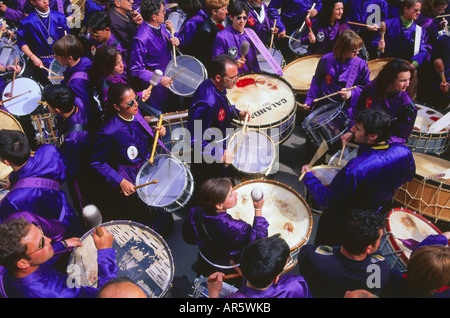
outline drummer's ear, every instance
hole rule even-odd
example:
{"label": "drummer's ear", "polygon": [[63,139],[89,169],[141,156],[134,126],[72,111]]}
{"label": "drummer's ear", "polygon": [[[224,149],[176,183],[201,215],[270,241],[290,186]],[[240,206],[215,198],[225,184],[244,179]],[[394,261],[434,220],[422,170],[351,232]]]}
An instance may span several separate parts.
{"label": "drummer's ear", "polygon": [[375,144],[377,139],[379,135],[374,133],[370,133],[369,135],[368,133],[368,143],[371,144]]}

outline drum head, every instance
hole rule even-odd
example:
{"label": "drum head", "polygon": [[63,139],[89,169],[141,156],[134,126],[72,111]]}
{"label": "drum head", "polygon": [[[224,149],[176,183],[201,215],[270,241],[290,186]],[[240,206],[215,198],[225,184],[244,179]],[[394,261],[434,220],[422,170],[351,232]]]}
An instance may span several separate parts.
{"label": "drum head", "polygon": [[169,77],[174,78],[170,90],[174,93],[181,96],[190,96],[194,93],[197,88],[207,77],[207,73],[206,69],[202,63],[195,58],[187,55],[176,56],[176,67],[174,60],[170,61],[165,71],[165,75]]}
{"label": "drum head", "polygon": [[[260,70],[268,73],[272,73],[274,74],[276,73],[262,54],[258,51],[257,57],[260,68]],[[274,59],[278,65],[282,68],[285,66],[285,61],[280,51],[272,47],[273,48],[269,51]]]}
{"label": "drum head", "polygon": [[292,85],[293,89],[299,93],[306,94],[310,88],[313,76],[314,76],[317,66],[320,60],[323,55],[309,55],[296,60],[288,64],[283,70],[283,77]]}
{"label": "drum head", "polygon": [[141,200],[150,206],[162,208],[171,212],[184,206],[188,202],[182,197],[185,192],[192,194],[193,190],[193,183],[188,181],[192,180],[192,175],[185,165],[175,157],[168,155],[158,155],[154,157],[153,165],[149,161],[142,165],[137,175],[136,182],[137,186],[157,179],[157,183],[145,186],[136,190]]}
{"label": "drum head", "polygon": [[305,56],[307,54],[308,50],[308,44],[305,44],[301,43],[302,35],[302,34],[297,31],[293,32],[290,39],[289,40],[289,48],[297,55],[301,57]]}
{"label": "drum head", "polygon": [[[22,131],[23,133],[23,130],[19,122],[10,114],[2,110],[0,110],[0,125],[1,129],[14,130]],[[0,162],[0,179],[6,179],[13,170],[12,169],[12,168]]]}
{"label": "drum head", "polygon": [[231,89],[227,89],[227,96],[231,104],[236,106],[236,108],[242,111],[248,109],[251,114],[251,119],[248,123],[248,127],[254,128],[269,127],[290,117],[295,113],[296,107],[295,100],[296,96],[290,85],[282,78],[273,74],[263,73],[251,73],[240,76],[235,86]]}
{"label": "drum head", "polygon": [[52,84],[59,84],[61,83],[63,79],[61,78],[56,78],[59,77],[64,77],[63,71],[64,72],[67,68],[67,66],[63,66],[55,59],[52,61],[49,68],[51,72],[48,72],[49,79]]}
{"label": "drum head", "polygon": [[[0,47],[0,61],[4,66],[13,65],[15,64],[15,60],[17,57],[18,63],[18,64],[22,68],[20,72],[16,74],[16,78],[17,77],[21,76],[25,69],[25,61],[23,57],[23,54],[18,47],[14,46],[2,46],[4,47]],[[5,37],[1,39],[6,43],[10,40],[7,40]]]}
{"label": "drum head", "polygon": [[439,183],[442,183],[446,188],[450,188],[450,161],[440,158],[436,156],[413,152],[413,156],[415,161],[416,169],[416,175],[418,175],[425,179]]}
{"label": "drum head", "polygon": [[352,146],[347,145],[344,150],[342,155],[341,157],[342,149],[336,152],[331,158],[328,163],[328,165],[340,166],[341,167],[345,166],[349,161],[357,156],[359,146],[354,147]]}
{"label": "drum head", "polygon": [[[167,244],[160,235],[151,229],[138,223],[127,221],[113,221],[101,225],[113,235],[114,240],[112,248],[116,250],[116,264],[118,267],[118,277],[126,276],[136,283],[152,297],[160,298],[165,296],[170,289],[174,274],[174,264],[171,252]],[[80,239],[83,245],[74,249],[70,257],[68,270],[69,276],[72,271],[81,274],[79,282],[81,286],[87,286],[98,287],[98,274],[97,251],[92,236],[93,228]]]}
{"label": "drum head", "polygon": [[393,246],[395,250],[402,250],[403,252],[402,258],[406,264],[409,259],[412,251],[409,244],[416,244],[416,242],[420,242],[430,235],[443,234],[440,230],[435,227],[432,223],[413,211],[401,208],[391,210],[387,219],[386,232],[391,233],[390,242]]}
{"label": "drum head", "polygon": [[273,164],[276,154],[275,146],[271,139],[264,133],[252,130],[247,130],[244,136],[243,130],[239,130],[230,140],[227,149],[234,151],[236,148],[235,157],[232,164],[237,170],[251,174],[268,173]]}
{"label": "drum head", "polygon": [[367,62],[369,69],[370,75],[370,79],[371,81],[375,79],[381,70],[389,61],[393,60],[393,58],[376,58],[378,59],[374,59]]}
{"label": "drum head", "polygon": [[318,165],[320,166],[315,166],[311,168],[311,172],[315,175],[323,185],[329,185],[341,169],[341,167],[336,166]]}
{"label": "drum head", "polygon": [[187,17],[187,16],[184,12],[179,9],[172,9],[171,11],[167,13],[167,15],[166,20],[167,20],[171,21],[174,27],[175,31],[176,32],[180,31],[180,29],[184,21]]}
{"label": "drum head", "polygon": [[[432,124],[433,124],[444,116],[442,113],[427,106],[416,103],[416,107],[418,110],[416,119],[414,124],[413,131],[424,133],[428,132]],[[448,132],[449,128],[444,128],[440,133],[444,132]]]}
{"label": "drum head", "polygon": [[[4,103],[5,108],[12,114],[17,116],[21,116],[30,114],[40,105],[37,103],[41,98],[41,88],[39,84],[31,79],[27,78],[16,78],[13,93],[13,97],[22,94],[24,94],[18,97]],[[10,82],[6,87],[3,93],[2,100],[8,99],[4,94],[11,93],[12,82]]]}
{"label": "drum head", "polygon": [[245,181],[233,188],[238,192],[238,202],[235,207],[227,211],[233,218],[243,220],[249,224],[253,224],[254,214],[254,209],[251,195],[251,191],[257,187],[261,189],[264,195],[264,205],[262,209],[262,214],[269,223],[268,234],[270,236],[278,234],[287,242],[292,251],[300,247],[308,241],[312,228],[313,222],[312,215],[308,205],[300,195],[294,190],[281,183],[275,181],[262,179]]}

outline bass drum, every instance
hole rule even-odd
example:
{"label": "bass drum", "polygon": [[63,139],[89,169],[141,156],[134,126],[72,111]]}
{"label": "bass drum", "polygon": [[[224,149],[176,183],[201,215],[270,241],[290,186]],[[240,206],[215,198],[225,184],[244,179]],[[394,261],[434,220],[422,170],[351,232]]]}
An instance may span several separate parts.
{"label": "bass drum", "polygon": [[312,79],[316,71],[317,66],[319,62],[323,55],[310,55],[298,59],[288,64],[283,70],[283,75],[284,79],[288,81],[292,86],[295,91],[299,94],[306,95],[311,85]]}

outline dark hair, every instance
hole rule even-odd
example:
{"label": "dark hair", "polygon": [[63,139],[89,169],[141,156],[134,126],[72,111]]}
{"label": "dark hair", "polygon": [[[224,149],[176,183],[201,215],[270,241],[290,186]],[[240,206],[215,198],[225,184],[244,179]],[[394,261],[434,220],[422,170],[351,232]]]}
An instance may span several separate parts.
{"label": "dark hair", "polygon": [[124,93],[132,89],[130,85],[126,83],[113,83],[109,88],[107,94],[107,102],[106,106],[107,116],[111,116],[117,113],[117,110],[112,106],[115,105],[121,104]]}
{"label": "dark hair", "polygon": [[409,9],[417,3],[422,3],[422,0],[403,0],[400,4],[400,15],[403,15],[404,11],[405,8]]}
{"label": "dark hair", "polygon": [[363,253],[369,245],[374,245],[380,237],[380,229],[384,228],[385,219],[383,215],[372,210],[360,210],[356,209],[356,210],[351,211],[344,221],[342,228],[342,246],[349,252],[356,255],[359,255]]}
{"label": "dark hair", "polygon": [[355,122],[363,125],[365,131],[365,135],[372,134],[377,134],[378,136],[375,142],[382,142],[387,140],[391,135],[392,129],[391,122],[391,118],[384,110],[377,108],[368,108],[370,109],[365,109],[358,113],[355,118]]}
{"label": "dark hair", "polygon": [[[322,7],[318,13],[317,14],[317,18],[319,25],[323,26],[325,27],[330,25],[330,18],[334,9],[335,5],[335,4],[340,2],[344,5],[345,0],[325,0],[327,1],[323,1],[323,3]],[[341,19],[339,19],[343,21],[344,15],[343,15]],[[344,7],[344,11],[345,13],[345,9]]]}
{"label": "dark hair", "polygon": [[240,15],[244,11],[248,17],[249,13],[249,9],[248,5],[244,2],[236,0],[234,2],[230,1],[230,3],[228,7],[228,11],[230,16],[233,17]]}
{"label": "dark hair", "polygon": [[216,75],[221,75],[219,76],[223,77],[226,75],[226,68],[227,64],[230,64],[237,65],[237,63],[235,59],[226,54],[220,54],[211,62],[209,71],[210,77],[211,78],[215,78]]}
{"label": "dark hair", "polygon": [[449,0],[425,0],[423,3],[421,11],[421,13],[425,15],[425,16],[432,17],[432,10],[442,5],[447,5],[449,4]]}
{"label": "dark hair", "polygon": [[65,35],[54,43],[52,48],[55,54],[62,57],[66,57],[72,56],[73,59],[76,60],[83,56],[84,52],[84,48],[82,43],[76,36],[71,34]]}
{"label": "dark hair", "polygon": [[43,90],[41,99],[49,104],[52,108],[56,108],[65,113],[69,113],[73,110],[75,102],[75,96],[71,88],[64,85],[47,85]]}
{"label": "dark hair", "polygon": [[98,11],[93,14],[89,20],[88,25],[88,27],[92,29],[94,31],[104,30],[111,25],[111,20],[108,14],[104,11]]}
{"label": "dark hair", "polygon": [[161,8],[161,4],[165,5],[164,4],[164,1],[160,0],[142,0],[142,1],[140,5],[140,12],[142,17],[144,21],[150,21],[152,17],[152,15],[156,15],[160,12]]}
{"label": "dark hair", "polygon": [[181,0],[183,1],[178,1],[178,5],[181,10],[185,13],[186,13],[187,17],[190,17],[197,13],[198,11],[202,9],[202,5],[200,1],[198,0]]}
{"label": "dark hair", "polygon": [[213,178],[207,180],[202,184],[200,188],[198,197],[201,198],[201,205],[207,215],[216,215],[216,205],[224,202],[226,199],[232,185],[231,179],[225,178]]}
{"label": "dark hair", "polygon": [[94,83],[96,83],[101,76],[109,75],[114,69],[116,65],[118,57],[121,53],[115,46],[105,45],[101,45],[96,51],[93,60],[92,68],[92,72]]}
{"label": "dark hair", "polygon": [[290,255],[290,250],[289,246],[284,239],[277,235],[273,236],[267,237],[255,241],[244,247],[241,253],[241,257],[240,268],[245,279],[257,288],[264,288],[270,285],[273,280],[280,274],[281,274],[287,262]]}
{"label": "dark hair", "polygon": [[30,157],[31,154],[30,149],[29,142],[26,136],[23,132],[16,130],[12,130],[0,129],[0,158],[5,159],[18,166],[25,164]]}
{"label": "dark hair", "polygon": [[30,229],[30,223],[23,218],[14,218],[0,224],[0,264],[9,270],[14,271],[16,270],[16,264],[19,260],[23,258],[30,259],[27,253],[28,247],[20,241],[26,236]]}
{"label": "dark hair", "polygon": [[394,59],[385,64],[377,76],[374,80],[376,83],[376,97],[379,101],[387,97],[389,86],[394,82],[400,72],[410,72],[411,76],[410,80],[410,84],[406,91],[414,100],[416,83],[417,79],[415,70],[413,66],[408,62],[399,58],[394,58]]}

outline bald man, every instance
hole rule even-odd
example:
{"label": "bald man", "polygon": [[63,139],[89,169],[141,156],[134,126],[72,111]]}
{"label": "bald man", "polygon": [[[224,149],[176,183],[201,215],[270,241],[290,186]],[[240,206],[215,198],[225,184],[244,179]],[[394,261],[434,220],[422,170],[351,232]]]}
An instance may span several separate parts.
{"label": "bald man", "polygon": [[148,297],[144,290],[127,277],[120,277],[111,280],[104,285],[98,293],[97,298],[148,298]]}

